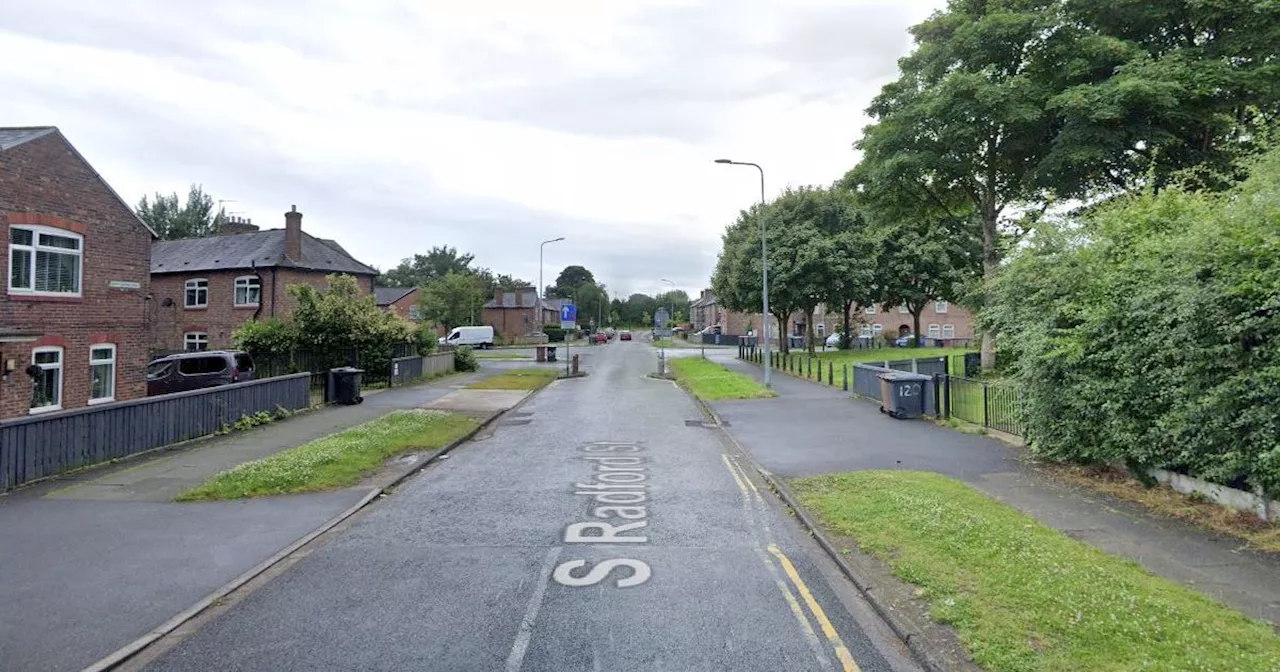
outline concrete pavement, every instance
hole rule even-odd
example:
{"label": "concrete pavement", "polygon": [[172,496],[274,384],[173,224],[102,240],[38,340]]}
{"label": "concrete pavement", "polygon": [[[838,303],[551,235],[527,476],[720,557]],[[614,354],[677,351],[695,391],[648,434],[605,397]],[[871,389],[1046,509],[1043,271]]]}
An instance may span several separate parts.
{"label": "concrete pavement", "polygon": [[[1153,516],[1138,506],[1077,488],[1047,476],[1024,461],[1025,451],[988,437],[961,433],[923,421],[898,421],[880,413],[875,403],[852,399],[850,393],[777,373],[771,378],[778,398],[759,401],[728,401],[711,404],[718,414],[729,423],[728,429],[766,470],[786,478],[865,469],[907,469],[939,472],[957,478],[1067,534],[1110,553],[1134,559],[1151,572],[1179,582],[1252,616],[1280,626],[1280,556],[1243,550],[1237,540],[1212,535],[1181,521]],[[716,361],[760,380],[762,368],[727,355]]]}
{"label": "concrete pavement", "polygon": [[346,530],[184,637],[173,637],[137,663],[151,670],[603,670],[915,670],[900,644],[741,462],[727,437],[708,425],[696,404],[672,383],[644,377],[655,368],[655,353],[646,343],[612,343],[593,349],[586,378],[556,381],[488,431],[396,490]]}
{"label": "concrete pavement", "polygon": [[251,430],[205,440],[112,467],[84,471],[0,496],[0,563],[5,579],[0,582],[0,670],[78,670],[144,634],[355,504],[368,492],[364,489],[232,502],[172,503],[173,495],[241,462],[269,455],[377,417],[396,408],[412,408],[440,399],[486,373],[450,377],[426,386],[399,388],[368,395],[362,405],[324,409]]}

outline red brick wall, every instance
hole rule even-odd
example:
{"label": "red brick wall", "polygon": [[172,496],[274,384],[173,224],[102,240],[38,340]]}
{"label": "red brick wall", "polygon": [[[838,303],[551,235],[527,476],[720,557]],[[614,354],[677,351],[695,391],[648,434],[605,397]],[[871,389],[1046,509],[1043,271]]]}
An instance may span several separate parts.
{"label": "red brick wall", "polygon": [[[151,347],[158,350],[180,350],[184,348],[183,335],[188,332],[203,332],[209,334],[209,349],[233,348],[232,333],[242,324],[257,315],[264,320],[273,317],[288,318],[296,307],[296,301],[287,295],[286,288],[293,284],[308,284],[324,291],[328,287],[325,273],[301,271],[294,269],[280,269],[260,268],[256,273],[261,277],[263,302],[260,311],[254,307],[238,307],[234,305],[234,283],[236,278],[254,274],[249,269],[204,272],[157,274],[152,279],[152,291],[155,298],[155,315]],[[185,308],[185,281],[198,278],[209,280],[208,308]],[[373,276],[361,276],[356,280],[364,293],[372,293]],[[172,299],[172,306],[163,306],[166,298]]]}
{"label": "red brick wall", "polygon": [[[929,324],[938,324],[940,336],[944,325],[950,324],[954,326],[954,339],[975,339],[975,335],[972,314],[964,308],[953,303],[947,304],[945,313],[940,313],[935,310],[935,302],[930,301],[921,314],[920,323],[921,336],[930,337]],[[875,314],[870,315],[860,311],[858,315],[866,325],[882,324],[882,333],[891,334],[896,337],[904,325],[908,331],[913,329],[912,316],[908,313],[900,313],[897,307],[878,306]]]}
{"label": "red brick wall", "polygon": [[[14,361],[15,370],[0,377],[0,418],[23,416],[29,411],[31,380],[24,371],[30,362],[32,348],[39,344],[63,346],[62,408],[67,409],[85,406],[89,396],[89,345],[102,342],[116,343],[116,400],[123,400],[145,396],[150,248],[151,235],[59,134],[53,133],[0,153],[0,229],[6,242],[0,263],[5,281],[0,287],[0,326],[43,333],[43,338],[35,343],[0,343],[0,362]],[[52,298],[8,294],[9,260],[9,226],[22,224],[39,225],[83,234],[81,298]],[[111,289],[110,281],[138,282],[140,289]]]}
{"label": "red brick wall", "polygon": [[392,312],[408,320],[412,320],[410,314],[410,310],[417,302],[419,298],[419,289],[414,289],[405,296],[386,307]]}
{"label": "red brick wall", "polygon": [[493,327],[496,333],[501,335],[508,340],[518,338],[540,330],[543,324],[559,324],[559,315],[557,311],[549,310],[542,310],[543,317],[540,321],[536,317],[537,310],[533,307],[522,308],[486,308],[481,311],[481,324]]}

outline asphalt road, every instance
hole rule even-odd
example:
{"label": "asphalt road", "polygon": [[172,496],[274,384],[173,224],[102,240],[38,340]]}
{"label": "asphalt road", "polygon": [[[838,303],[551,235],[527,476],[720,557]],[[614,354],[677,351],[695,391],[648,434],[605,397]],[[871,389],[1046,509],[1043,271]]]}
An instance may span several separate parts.
{"label": "asphalt road", "polygon": [[915,670],[897,642],[736,456],[724,434],[703,425],[698,406],[672,383],[644,377],[655,366],[655,351],[643,342],[594,347],[585,359],[589,377],[555,382],[489,432],[400,487],[356,524],[188,635],[150,663],[149,670],[663,670]]}

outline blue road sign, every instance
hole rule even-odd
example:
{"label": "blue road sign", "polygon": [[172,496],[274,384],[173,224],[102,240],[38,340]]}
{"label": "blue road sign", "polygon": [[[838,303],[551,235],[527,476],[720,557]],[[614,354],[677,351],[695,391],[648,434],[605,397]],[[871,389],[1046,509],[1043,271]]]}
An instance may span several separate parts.
{"label": "blue road sign", "polygon": [[561,306],[560,320],[562,329],[573,329],[576,325],[576,320],[577,310],[575,305],[569,304],[565,304]]}

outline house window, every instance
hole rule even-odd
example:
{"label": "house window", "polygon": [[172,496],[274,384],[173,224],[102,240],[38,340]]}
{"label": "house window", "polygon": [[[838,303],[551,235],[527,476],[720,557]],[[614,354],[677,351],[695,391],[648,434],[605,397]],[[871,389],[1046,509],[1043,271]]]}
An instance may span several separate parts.
{"label": "house window", "polygon": [[941,333],[939,324],[928,324],[928,337],[935,339],[939,338]]}
{"label": "house window", "polygon": [[868,315],[872,315],[876,314],[877,310],[876,306],[872,305],[864,308],[864,313]]}
{"label": "house window", "polygon": [[62,372],[63,349],[59,347],[43,347],[34,349],[32,355],[32,364],[39,369],[33,381],[32,395],[30,409],[32,413],[57,410],[61,409]]}
{"label": "house window", "polygon": [[935,312],[940,314],[944,314],[948,312],[948,301],[935,301]]}
{"label": "house window", "polygon": [[876,324],[872,325],[872,331],[877,334],[883,332],[883,324]]}
{"label": "house window", "polygon": [[825,323],[820,323],[816,325],[816,333],[818,337],[825,337]]}
{"label": "house window", "polygon": [[415,304],[409,307],[409,317],[411,320],[418,321],[422,319],[420,310],[419,306]]}
{"label": "house window", "polygon": [[903,305],[899,305],[897,309],[899,314],[908,314],[909,312],[908,308],[904,303]]}
{"label": "house window", "polygon": [[188,332],[184,334],[184,349],[187,351],[204,351],[208,349],[208,334],[203,332]]}
{"label": "house window", "polygon": [[193,279],[185,281],[185,299],[184,304],[186,308],[203,308],[208,306],[208,281],[205,279]]}
{"label": "house window", "polygon": [[89,404],[108,402],[114,400],[116,369],[116,346],[112,344],[98,344],[91,346],[89,359],[91,387]]}
{"label": "house window", "polygon": [[[261,279],[255,276],[243,276],[235,279],[234,286],[234,306],[256,306],[260,304],[261,290]],[[207,282],[204,291],[207,299]],[[193,281],[197,283],[206,281]]]}
{"label": "house window", "polygon": [[861,337],[871,337],[873,334],[872,325],[863,325],[861,328]]}
{"label": "house window", "polygon": [[954,338],[955,332],[954,325],[950,324],[943,324],[942,327],[942,334],[943,338],[948,339]]}
{"label": "house window", "polygon": [[62,295],[79,296],[81,291],[82,269],[82,239],[79,235],[56,229],[12,226],[10,230],[9,260],[10,264],[9,292],[39,295]]}

